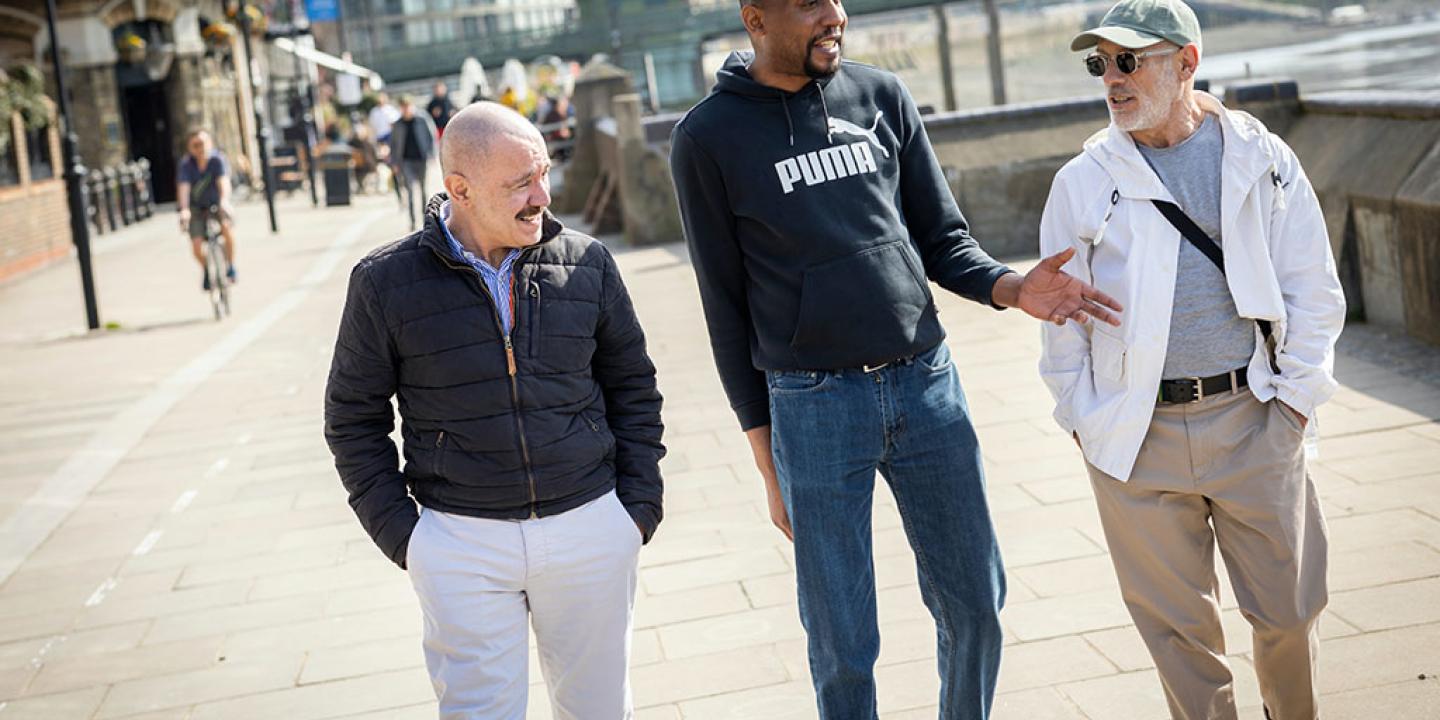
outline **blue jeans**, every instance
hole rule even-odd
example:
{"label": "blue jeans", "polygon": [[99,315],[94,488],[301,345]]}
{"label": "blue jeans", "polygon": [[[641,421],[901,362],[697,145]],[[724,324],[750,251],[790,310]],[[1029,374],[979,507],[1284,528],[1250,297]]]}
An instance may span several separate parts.
{"label": "blue jeans", "polygon": [[779,482],[794,534],[800,616],[808,637],[809,662],[821,717],[825,720],[874,720],[877,716],[873,668],[879,652],[871,525],[873,490],[877,470],[889,483],[916,558],[922,596],[937,625],[941,720],[984,719],[991,708],[1002,643],[999,613],[1005,594],[1004,574],[985,495],[981,456],[960,383],[944,343],[916,357],[875,370],[768,372],[773,448]]}

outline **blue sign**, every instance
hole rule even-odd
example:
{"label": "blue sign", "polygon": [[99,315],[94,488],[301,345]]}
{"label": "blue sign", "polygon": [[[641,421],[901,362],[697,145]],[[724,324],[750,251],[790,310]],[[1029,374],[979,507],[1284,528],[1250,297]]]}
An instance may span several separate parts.
{"label": "blue sign", "polygon": [[340,0],[304,0],[306,15],[311,22],[333,22],[338,21],[340,12],[339,5]]}

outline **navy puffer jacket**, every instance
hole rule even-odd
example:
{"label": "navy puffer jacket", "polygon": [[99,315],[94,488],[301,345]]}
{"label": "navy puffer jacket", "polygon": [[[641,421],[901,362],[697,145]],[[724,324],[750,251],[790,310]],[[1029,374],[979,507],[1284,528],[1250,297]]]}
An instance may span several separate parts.
{"label": "navy puffer jacket", "polygon": [[[614,489],[648,540],[661,519],[661,398],[640,325],[613,258],[601,242],[565,228],[547,214],[540,244],[524,249],[514,265],[513,299],[514,323],[508,339],[501,329],[496,306],[477,271],[452,256],[437,215],[443,194],[429,202],[423,229],[364,257],[352,272],[325,395],[325,434],[352,507],[366,530],[386,555],[401,566],[418,513],[414,503],[445,512],[485,518],[518,519],[564,513]],[[391,397],[398,397],[405,464],[401,470],[394,441]]]}

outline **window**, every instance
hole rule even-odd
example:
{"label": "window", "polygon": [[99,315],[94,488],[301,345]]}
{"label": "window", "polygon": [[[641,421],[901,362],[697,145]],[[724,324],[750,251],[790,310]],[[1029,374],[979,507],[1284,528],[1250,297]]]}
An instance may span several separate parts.
{"label": "window", "polygon": [[0,153],[0,187],[5,187],[18,185],[20,181],[18,169],[18,158],[17,143],[21,139],[13,136],[10,141]]}
{"label": "window", "polygon": [[480,23],[479,18],[473,16],[463,18],[463,33],[465,38],[475,38],[481,36]]}
{"label": "window", "polygon": [[393,23],[388,25],[384,44],[388,47],[402,47],[406,44],[405,37],[405,27],[403,23]]}
{"label": "window", "polygon": [[31,182],[55,177],[55,170],[52,160],[49,133],[49,125],[27,132],[26,138]]}
{"label": "window", "polygon": [[432,36],[434,41],[438,42],[452,40],[455,38],[455,23],[451,20],[438,20],[433,23]]}
{"label": "window", "polygon": [[430,23],[423,21],[415,21],[407,24],[406,39],[410,45],[424,45],[431,41]]}

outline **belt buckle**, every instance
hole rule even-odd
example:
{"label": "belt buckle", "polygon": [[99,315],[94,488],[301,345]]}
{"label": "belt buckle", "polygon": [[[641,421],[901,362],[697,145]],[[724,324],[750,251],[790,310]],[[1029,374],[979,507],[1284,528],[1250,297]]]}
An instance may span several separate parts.
{"label": "belt buckle", "polygon": [[1194,383],[1194,393],[1192,398],[1186,402],[1189,404],[1199,402],[1205,398],[1205,394],[1203,386],[1203,381],[1200,377],[1193,377],[1184,378]]}
{"label": "belt buckle", "polygon": [[885,362],[873,365],[862,365],[862,372],[866,374],[870,374],[891,365],[891,361],[887,361]]}

